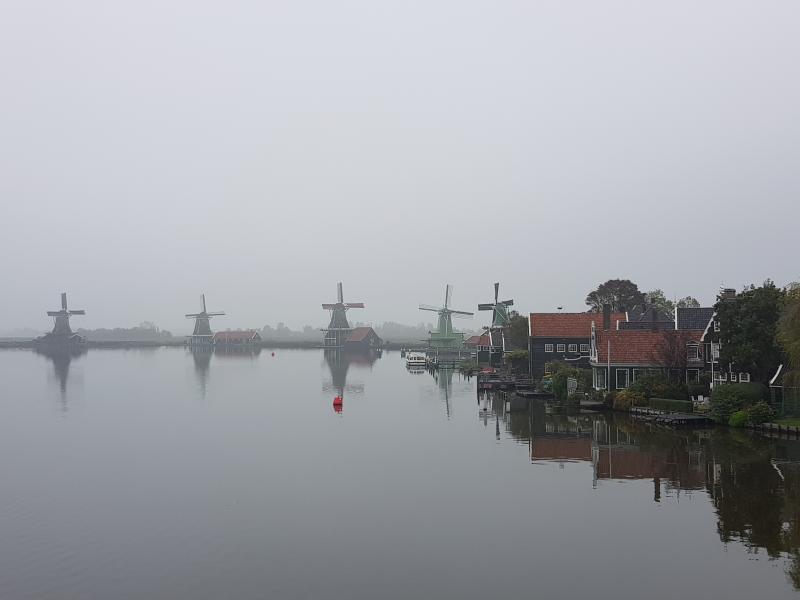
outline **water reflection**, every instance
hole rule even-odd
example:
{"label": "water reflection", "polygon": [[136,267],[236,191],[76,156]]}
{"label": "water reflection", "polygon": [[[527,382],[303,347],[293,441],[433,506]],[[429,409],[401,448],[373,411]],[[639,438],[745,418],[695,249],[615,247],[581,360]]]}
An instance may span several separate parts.
{"label": "water reflection", "polygon": [[329,369],[331,376],[330,382],[323,383],[323,391],[334,393],[341,401],[333,406],[337,413],[342,413],[345,392],[359,394],[364,394],[364,383],[347,383],[348,372],[351,365],[370,368],[381,355],[379,351],[369,350],[359,352],[339,349],[325,349],[324,354],[324,359]]}
{"label": "water reflection", "polygon": [[511,413],[501,395],[479,396],[479,418],[486,426],[491,418],[516,440],[527,443],[532,463],[558,463],[562,469],[570,463],[591,463],[592,485],[597,488],[605,480],[652,480],[652,501],[659,502],[685,494],[704,492],[714,505],[717,517],[717,530],[721,543],[740,542],[752,553],[765,552],[770,558],[791,557],[791,565],[786,575],[800,590],[800,440],[769,438],[738,430],[671,430],[615,414],[582,414],[577,409],[543,402],[532,402],[528,410]]}
{"label": "water reflection", "polygon": [[76,345],[48,346],[40,346],[34,347],[34,352],[47,358],[52,362],[53,370],[55,376],[58,382],[60,393],[62,411],[66,412],[68,409],[67,394],[67,385],[69,377],[70,364],[75,359],[86,354],[87,350],[85,346]]}
{"label": "water reflection", "polygon": [[212,356],[224,359],[230,358],[237,359],[249,359],[253,360],[257,359],[261,352],[261,347],[227,345],[213,346],[209,346],[198,345],[190,347],[188,351],[191,355],[193,360],[196,377],[201,390],[202,396],[205,397],[206,393]]}

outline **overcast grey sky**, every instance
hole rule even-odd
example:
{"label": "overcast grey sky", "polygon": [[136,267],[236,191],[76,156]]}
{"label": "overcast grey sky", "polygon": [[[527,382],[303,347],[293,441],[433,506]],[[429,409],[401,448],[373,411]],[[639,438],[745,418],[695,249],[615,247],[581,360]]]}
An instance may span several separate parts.
{"label": "overcast grey sky", "polygon": [[800,2],[788,1],[377,1],[60,1],[4,0],[0,17],[0,177],[2,282],[0,328],[49,326],[45,310],[57,308],[59,292],[67,290],[73,307],[87,309],[82,327],[130,326],[147,319],[179,332],[191,325],[181,315],[198,308],[200,292],[206,292],[210,308],[228,311],[217,327],[318,324],[327,321],[319,303],[334,300],[336,281],[344,281],[345,299],[368,304],[358,319],[374,322],[431,320],[416,304],[440,302],[445,282],[453,283],[455,308],[469,309],[490,298],[493,280],[521,311],[584,310],[585,293],[608,278],[632,278],[642,289],[663,288],[669,296],[693,295],[709,303],[721,285],[736,287],[770,277],[780,284],[800,278],[797,244],[800,188]]}

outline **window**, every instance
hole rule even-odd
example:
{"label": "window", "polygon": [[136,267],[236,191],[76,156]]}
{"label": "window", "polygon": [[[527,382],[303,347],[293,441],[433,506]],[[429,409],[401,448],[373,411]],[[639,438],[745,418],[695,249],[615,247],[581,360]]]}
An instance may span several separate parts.
{"label": "window", "polygon": [[745,383],[750,382],[750,374],[748,373],[740,373],[739,376],[739,381]]}
{"label": "window", "polygon": [[688,359],[691,360],[695,360],[699,359],[699,347],[696,345],[690,345],[687,350],[688,352]]}
{"label": "window", "polygon": [[578,345],[576,344],[569,344],[568,351],[571,353],[577,353],[578,349]]}
{"label": "window", "polygon": [[580,344],[580,352],[583,353],[589,353],[590,349],[590,348],[589,344]]}
{"label": "window", "polygon": [[606,389],[606,371],[604,367],[600,369],[594,369],[594,379],[595,389]]}
{"label": "window", "polygon": [[699,382],[700,378],[700,369],[687,369],[687,383],[692,383]]}
{"label": "window", "polygon": [[720,353],[720,347],[719,343],[713,343],[712,341],[711,347],[711,351],[712,361],[715,362],[719,359]]}
{"label": "window", "polygon": [[629,373],[628,369],[616,369],[616,389],[624,389],[628,387],[629,383]]}
{"label": "window", "polygon": [[546,374],[550,374],[551,372],[550,363],[546,363],[544,369],[544,373]]}
{"label": "window", "polygon": [[727,373],[723,372],[722,372],[717,375],[718,380],[722,382],[727,381]]}
{"label": "window", "polygon": [[566,348],[565,344],[557,344],[557,352],[563,353],[563,351],[564,353]]}
{"label": "window", "polygon": [[634,384],[637,380],[639,376],[639,369],[632,369],[632,376],[631,380]]}
{"label": "window", "polygon": [[720,327],[720,323],[716,320],[715,319],[713,326],[714,332],[715,332],[719,333],[721,329]]}
{"label": "window", "polygon": [[544,351],[548,353],[550,353],[554,351],[554,345],[552,344],[545,344],[544,347]]}
{"label": "window", "polygon": [[736,382],[737,380],[737,374],[735,373],[730,373],[730,381],[732,382]]}

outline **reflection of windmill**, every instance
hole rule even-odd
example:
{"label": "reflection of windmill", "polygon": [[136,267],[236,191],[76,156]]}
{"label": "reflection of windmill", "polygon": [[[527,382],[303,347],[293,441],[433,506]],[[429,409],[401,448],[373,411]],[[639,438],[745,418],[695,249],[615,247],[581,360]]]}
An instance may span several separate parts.
{"label": "reflection of windmill", "polygon": [[61,293],[61,310],[55,311],[47,311],[47,315],[54,318],[54,326],[53,331],[35,340],[38,343],[53,344],[76,343],[81,343],[86,341],[83,337],[73,333],[69,323],[70,316],[85,315],[85,310],[69,310],[67,304],[67,297],[66,293]]}
{"label": "reflection of windmill", "polygon": [[342,347],[352,330],[347,319],[346,312],[352,308],[364,308],[364,303],[360,302],[354,303],[345,303],[343,300],[343,293],[342,282],[337,283],[337,302],[330,304],[326,303],[322,304],[323,309],[331,311],[331,318],[328,328],[323,330],[325,332],[324,345],[327,347]]}
{"label": "reflection of windmill", "polygon": [[72,344],[58,347],[43,345],[38,345],[34,348],[35,352],[46,357],[52,362],[55,375],[58,380],[62,404],[62,410],[67,411],[66,394],[71,360],[87,353],[86,346]]}
{"label": "reflection of windmill", "polygon": [[[505,331],[510,323],[511,318],[509,307],[513,305],[513,300],[498,301],[500,283],[494,283],[494,303],[486,303],[478,305],[478,311],[487,311],[491,310],[493,313],[491,325],[487,328],[489,339],[488,362],[491,364],[499,363],[503,353],[506,349],[505,336]],[[479,350],[479,363],[481,358]]]}
{"label": "reflection of windmill", "polygon": [[445,403],[447,417],[451,417],[450,397],[452,393],[453,378],[454,370],[449,368],[439,368],[433,372],[434,378],[438,385],[440,393]]}
{"label": "reflection of windmill", "polygon": [[363,384],[347,384],[347,375],[351,363],[365,362],[370,365],[375,360],[375,356],[371,353],[363,356],[350,354],[338,349],[324,349],[324,357],[331,373],[331,384],[323,384],[323,391],[328,391],[332,389],[339,396],[343,398],[345,391],[352,392],[358,394],[363,393],[364,389]]}
{"label": "reflection of windmill", "polygon": [[202,310],[200,313],[186,314],[186,318],[191,318],[195,319],[195,324],[193,333],[190,338],[190,344],[195,345],[205,345],[213,343],[213,333],[210,328],[210,317],[226,315],[224,312],[208,312],[206,306],[206,302],[204,294],[202,294]]}
{"label": "reflection of windmill", "polygon": [[194,364],[195,373],[201,388],[202,395],[205,397],[209,370],[212,353],[213,353],[211,347],[207,346],[204,348],[202,347],[194,348],[191,352]]}
{"label": "reflection of windmill", "polygon": [[450,303],[452,292],[452,287],[448,284],[446,290],[444,306],[438,307],[422,304],[419,307],[420,310],[438,312],[438,322],[436,331],[430,332],[429,344],[432,347],[440,349],[455,349],[460,348],[463,344],[463,333],[454,331],[452,323],[452,316],[465,317],[472,316],[474,313],[456,310],[450,308]]}

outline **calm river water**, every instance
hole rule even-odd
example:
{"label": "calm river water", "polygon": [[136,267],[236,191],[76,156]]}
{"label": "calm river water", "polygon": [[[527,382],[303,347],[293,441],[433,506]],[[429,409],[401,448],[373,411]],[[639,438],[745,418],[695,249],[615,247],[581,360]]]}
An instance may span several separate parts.
{"label": "calm river water", "polygon": [[[567,415],[556,407],[536,404],[530,412],[506,414],[501,402],[478,398],[474,380],[409,373],[396,352],[375,361],[326,357],[319,351],[263,350],[256,355],[190,353],[182,349],[94,350],[77,357],[50,357],[24,350],[0,350],[0,599],[255,598],[295,599],[470,598],[790,598],[800,583],[800,443],[752,437],[742,432],[665,432],[613,416]],[[335,412],[331,402],[343,388],[343,412]]]}

